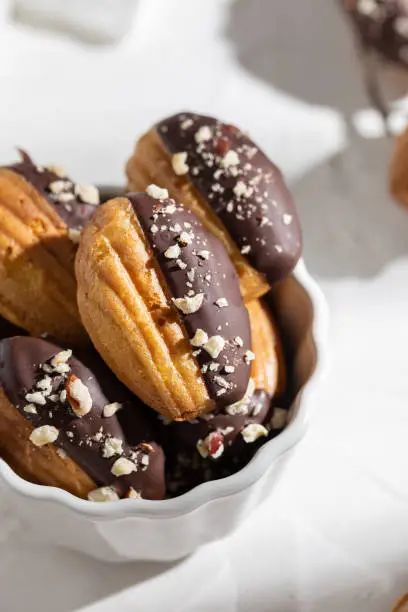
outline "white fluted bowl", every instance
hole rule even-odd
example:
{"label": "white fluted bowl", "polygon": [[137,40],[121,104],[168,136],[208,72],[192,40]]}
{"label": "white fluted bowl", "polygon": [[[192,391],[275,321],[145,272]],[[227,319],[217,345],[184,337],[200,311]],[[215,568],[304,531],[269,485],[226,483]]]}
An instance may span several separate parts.
{"label": "white fluted bowl", "polygon": [[130,499],[107,503],[94,503],[80,499],[61,489],[33,484],[19,477],[5,462],[0,460],[0,478],[19,518],[29,524],[36,534],[56,544],[78,550],[106,561],[149,560],[167,561],[185,556],[204,544],[228,534],[268,495],[273,493],[273,485],[279,476],[284,477],[283,464],[291,454],[285,453],[303,437],[318,392],[319,382],[326,369],[326,347],[328,316],[326,303],[322,293],[301,260],[292,275],[273,290],[276,314],[283,332],[285,343],[292,357],[296,396],[290,411],[289,424],[279,435],[264,444],[244,468],[229,477],[204,483],[179,497],[163,501],[135,500]]}

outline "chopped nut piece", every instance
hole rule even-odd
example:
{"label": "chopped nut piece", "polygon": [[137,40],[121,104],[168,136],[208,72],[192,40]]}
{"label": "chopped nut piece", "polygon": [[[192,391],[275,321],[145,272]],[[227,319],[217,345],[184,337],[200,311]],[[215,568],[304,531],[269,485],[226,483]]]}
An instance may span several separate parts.
{"label": "chopped nut piece", "polygon": [[70,376],[65,389],[67,392],[67,396],[72,409],[76,416],[81,417],[87,414],[92,409],[92,399],[87,386],[76,376]]}
{"label": "chopped nut piece", "polygon": [[67,173],[64,167],[57,165],[51,164],[51,165],[44,166],[47,170],[55,174],[59,177],[61,178],[65,178],[67,174]]}
{"label": "chopped nut piece", "polygon": [[37,414],[37,409],[35,405],[33,404],[27,404],[24,408],[24,412],[32,414]]}
{"label": "chopped nut piece", "polygon": [[156,224],[152,224],[150,228],[151,233],[155,234],[156,233],[160,230],[159,229],[157,225]]}
{"label": "chopped nut piece", "polygon": [[260,424],[253,423],[246,426],[241,432],[243,438],[246,443],[251,443],[255,441],[260,437],[268,435],[268,431],[264,426]]}
{"label": "chopped nut piece", "polygon": [[183,231],[180,235],[178,239],[178,240],[181,244],[185,246],[191,244],[193,240],[194,236],[191,232],[185,232]]}
{"label": "chopped nut piece", "polygon": [[44,392],[44,395],[48,395],[51,393],[52,387],[52,382],[50,377],[49,376],[45,376],[45,377],[37,382],[36,387],[40,389]]}
{"label": "chopped nut piece", "polygon": [[43,425],[33,430],[30,435],[29,439],[35,446],[40,447],[55,442],[58,437],[59,433],[58,429],[53,426],[47,425]]}
{"label": "chopped nut piece", "polygon": [[106,439],[104,445],[102,455],[105,458],[109,458],[115,455],[120,455],[124,452],[122,446],[123,442],[120,438],[111,437]]}
{"label": "chopped nut piece", "polygon": [[193,120],[188,118],[189,119],[184,120],[180,125],[180,126],[182,130],[186,130],[193,125]]}
{"label": "chopped nut piece", "polygon": [[235,367],[230,365],[225,365],[224,368],[225,373],[230,374],[235,372]]}
{"label": "chopped nut piece", "polygon": [[244,355],[244,360],[247,364],[251,362],[255,359],[255,355],[252,351],[248,350],[247,350]]}
{"label": "chopped nut piece", "polygon": [[222,298],[218,298],[215,302],[216,305],[220,308],[228,307],[229,304],[227,299],[223,297]]}
{"label": "chopped nut piece", "polygon": [[209,126],[201,126],[197,132],[195,134],[195,141],[198,143],[206,142],[212,138],[212,132]]}
{"label": "chopped nut piece", "polygon": [[285,426],[287,422],[288,415],[288,411],[278,407],[275,407],[272,418],[270,422],[270,426],[274,429],[283,429]]}
{"label": "chopped nut piece", "polygon": [[121,457],[115,461],[111,469],[111,473],[118,477],[125,475],[128,475],[133,472],[138,470],[137,469],[136,465],[131,461],[123,457]]}
{"label": "chopped nut piece", "polygon": [[251,246],[249,245],[245,245],[241,247],[241,254],[245,255],[250,253],[251,249]]}
{"label": "chopped nut piece", "polygon": [[204,297],[204,293],[197,293],[194,297],[190,297],[186,296],[183,298],[172,298],[173,301],[177,308],[185,314],[191,314],[197,312],[201,308],[203,301]]}
{"label": "chopped nut piece", "polygon": [[37,391],[39,392],[27,393],[25,396],[26,401],[30,403],[33,403],[39,405],[44,405],[46,404],[46,400],[42,392]]}
{"label": "chopped nut piece", "polygon": [[253,189],[245,184],[243,181],[237,181],[237,182],[233,190],[236,196],[241,197],[248,198],[252,195],[253,191]]}
{"label": "chopped nut piece", "polygon": [[199,257],[204,260],[208,260],[210,255],[210,252],[207,250],[201,250],[197,252],[198,257]]}
{"label": "chopped nut piece", "polygon": [[185,174],[189,172],[189,167],[187,163],[186,163],[188,155],[187,152],[182,152],[172,155],[172,166],[175,174],[180,176]]}
{"label": "chopped nut piece", "polygon": [[231,385],[230,383],[220,376],[219,375],[215,375],[217,376],[214,376],[214,381],[220,386],[225,389],[229,389]]}
{"label": "chopped nut piece", "polygon": [[72,350],[68,349],[67,350],[61,351],[54,356],[51,360],[50,363],[53,368],[63,363],[67,363],[68,361],[72,356]]}
{"label": "chopped nut piece", "polygon": [[64,449],[60,448],[58,448],[56,452],[58,452],[57,453],[61,459],[67,459],[68,455]]}
{"label": "chopped nut piece", "polygon": [[75,197],[73,193],[69,192],[64,192],[56,196],[56,200],[61,203],[67,204],[68,203],[75,199]]}
{"label": "chopped nut piece", "polygon": [[141,493],[137,491],[132,487],[130,487],[126,495],[126,498],[137,499],[142,499]]}
{"label": "chopped nut piece", "polygon": [[183,270],[183,269],[187,268],[187,264],[181,260],[179,259],[178,258],[176,262],[178,266],[178,267]]}
{"label": "chopped nut piece", "polygon": [[289,214],[284,214],[283,217],[283,222],[285,225],[289,225],[291,222],[293,218],[293,216]]}
{"label": "chopped nut piece", "polygon": [[78,197],[85,203],[94,206],[100,205],[100,199],[99,190],[95,186],[91,185],[80,185],[76,184],[75,187],[75,192]]}
{"label": "chopped nut piece", "polygon": [[211,362],[209,365],[209,370],[213,372],[218,371],[220,364],[216,362]]}
{"label": "chopped nut piece", "polygon": [[247,414],[250,400],[254,393],[255,389],[255,384],[254,379],[250,378],[244,397],[236,402],[226,407],[225,410],[226,414],[233,416],[239,414]]}
{"label": "chopped nut piece", "polygon": [[107,404],[104,406],[103,411],[103,416],[107,418],[113,416],[118,410],[122,408],[122,404],[118,402],[112,402],[114,403]]}
{"label": "chopped nut piece", "polygon": [[190,282],[193,282],[195,278],[195,268],[193,268],[187,272],[187,276]]}
{"label": "chopped nut piece", "polygon": [[234,340],[235,344],[241,347],[243,346],[243,341],[241,337],[239,336],[235,337]]}
{"label": "chopped nut piece", "polygon": [[65,402],[67,398],[67,393],[65,389],[61,391],[59,398],[60,402]]}
{"label": "chopped nut piece", "polygon": [[220,165],[225,168],[238,165],[240,160],[238,154],[233,150],[229,150],[224,156],[221,160],[221,161]]}
{"label": "chopped nut piece", "polygon": [[178,244],[176,244],[167,248],[167,249],[164,253],[165,257],[169,259],[176,259],[180,256],[181,250]]}
{"label": "chopped nut piece", "polygon": [[218,431],[214,431],[207,435],[203,440],[199,439],[196,445],[197,450],[204,459],[208,457],[215,459],[219,458],[223,454],[224,450],[224,438],[222,434]]}
{"label": "chopped nut piece", "polygon": [[68,228],[68,238],[74,243],[79,243],[81,235],[81,230],[73,228]]}
{"label": "chopped nut piece", "polygon": [[211,356],[212,358],[216,359],[224,348],[225,344],[225,341],[223,337],[218,335],[216,335],[209,338],[209,340],[205,343],[204,348]]}
{"label": "chopped nut piece", "polygon": [[146,189],[146,193],[151,197],[159,200],[168,199],[169,195],[167,189],[161,188],[154,184],[150,184]]}
{"label": "chopped nut piece", "polygon": [[198,328],[195,333],[193,337],[190,341],[193,347],[200,347],[204,345],[208,340],[208,334],[203,330],[199,328]]}
{"label": "chopped nut piece", "polygon": [[108,486],[104,486],[106,487],[101,487],[93,490],[88,493],[88,500],[95,502],[102,502],[115,501],[119,500],[119,496],[113,488]]}
{"label": "chopped nut piece", "polygon": [[59,180],[53,182],[49,184],[49,188],[52,193],[58,195],[65,191],[71,187],[71,183],[69,181]]}

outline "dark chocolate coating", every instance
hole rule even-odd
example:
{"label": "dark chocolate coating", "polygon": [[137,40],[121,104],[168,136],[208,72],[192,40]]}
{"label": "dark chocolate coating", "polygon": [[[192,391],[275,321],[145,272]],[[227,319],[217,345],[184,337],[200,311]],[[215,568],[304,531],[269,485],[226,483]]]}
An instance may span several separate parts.
{"label": "dark chocolate coating", "polygon": [[[224,442],[224,455],[234,450],[234,441],[239,437],[241,432],[246,425],[255,423],[259,424],[263,424],[269,412],[271,399],[270,395],[264,390],[256,390],[252,396],[249,403],[246,414],[241,414],[229,415],[223,410],[219,410],[204,417],[199,417],[193,421],[175,423],[170,426],[172,429],[172,434],[179,443],[176,447],[181,448],[194,449],[198,452],[196,446],[199,439],[203,440],[209,434],[214,431],[226,430],[231,427],[234,429],[223,434]],[[253,416],[254,409],[256,414]]]}
{"label": "dark chocolate coating", "polygon": [[[280,171],[255,144],[251,139],[234,126],[223,123],[212,117],[185,112],[166,119],[155,127],[169,153],[187,152],[188,178],[222,221],[232,238],[255,269],[264,275],[271,284],[284,278],[293,270],[301,254],[302,242],[300,225],[291,195],[286,186]],[[224,168],[222,159],[229,152],[238,155],[238,163]],[[197,142],[198,132],[203,127],[209,128],[212,137],[202,142]],[[239,182],[249,191],[242,196],[234,190]]]}
{"label": "dark chocolate coating", "polygon": [[404,0],[341,0],[342,5],[350,17],[363,48],[376,50],[382,57],[391,62],[408,67],[408,3]]}
{"label": "dark chocolate coating", "polygon": [[[189,291],[195,294],[204,294],[202,306],[198,311],[191,314],[184,314],[178,310],[191,340],[198,329],[205,331],[209,337],[220,335],[227,343],[217,358],[212,359],[206,350],[193,347],[193,351],[199,351],[196,358],[201,368],[209,395],[216,401],[218,406],[226,406],[239,400],[245,395],[250,375],[250,365],[245,358],[245,352],[251,348],[251,336],[248,312],[243,303],[236,272],[221,242],[206,229],[191,211],[181,206],[175,206],[174,200],[157,200],[143,193],[133,193],[127,195],[136,213],[147,239],[160,266],[173,298],[183,298]],[[180,255],[175,259],[169,259],[164,254],[168,248],[180,244]],[[192,233],[192,242],[184,246],[177,241],[182,232]],[[221,298],[226,298],[228,306],[220,307],[215,302]],[[204,259],[198,254],[208,250],[208,259]],[[232,366],[235,370],[231,373],[225,372],[225,366]],[[173,213],[165,212],[168,206],[176,208]],[[218,370],[210,370],[210,364],[218,364]],[[233,340],[238,337],[242,339],[242,347]],[[190,274],[194,270],[194,279]]]}
{"label": "dark chocolate coating", "polygon": [[[28,337],[16,337],[0,341],[0,382],[8,399],[33,426],[54,425],[59,431],[59,435],[54,444],[64,450],[95,482],[98,486],[111,485],[122,498],[131,486],[146,499],[162,499],[165,495],[164,472],[164,457],[162,449],[153,440],[154,434],[143,405],[135,397],[120,410],[131,413],[127,420],[131,427],[131,444],[129,444],[125,433],[120,425],[119,412],[110,417],[103,417],[103,408],[107,404],[124,399],[123,385],[104,369],[104,390],[109,392],[108,397],[103,393],[97,378],[92,370],[73,357],[68,362],[71,371],[66,374],[49,374],[52,378],[52,394],[59,394],[64,388],[67,378],[72,375],[76,376],[86,385],[92,398],[92,407],[89,413],[80,418],[75,415],[68,402],[59,399],[55,403],[46,396],[46,404],[37,406],[37,414],[27,413],[23,408],[30,402],[25,399],[26,393],[38,390],[35,384],[47,375],[41,367],[63,349],[44,340]],[[106,439],[112,437],[122,440],[123,456],[137,464],[137,471],[127,475],[117,477],[112,474],[111,467],[120,455],[106,458],[102,455]],[[97,355],[93,357],[88,353],[87,364],[95,359],[97,364],[96,371],[100,374],[103,368]],[[148,455],[148,466],[144,465],[141,460]],[[152,449],[144,447],[141,443],[148,443]]]}
{"label": "dark chocolate coating", "polygon": [[[62,178],[52,171],[44,167],[35,164],[26,152],[20,151],[21,157],[21,161],[6,168],[24,177],[52,206],[67,226],[71,229],[76,229],[81,230],[89,220],[95,211],[95,206],[83,202],[75,192],[75,183],[66,177]],[[59,201],[57,196],[52,193],[49,186],[56,181],[65,181],[69,182],[66,192],[72,195],[72,199],[67,202]]]}

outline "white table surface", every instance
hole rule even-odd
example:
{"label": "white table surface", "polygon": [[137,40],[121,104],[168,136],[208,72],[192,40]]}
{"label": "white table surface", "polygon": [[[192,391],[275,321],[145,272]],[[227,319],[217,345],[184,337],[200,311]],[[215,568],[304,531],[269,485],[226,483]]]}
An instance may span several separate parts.
{"label": "white table surface", "polygon": [[132,36],[119,47],[94,47],[7,23],[5,0],[0,0],[0,164],[14,158],[14,145],[26,147],[41,162],[63,163],[78,180],[115,183],[123,181],[123,166],[137,136],[157,118],[183,108],[217,114],[248,129],[286,173],[294,191],[305,232],[305,262],[324,288],[331,310],[332,370],[321,392],[310,431],[294,452],[273,494],[236,533],[177,564],[132,563],[116,567],[39,543],[16,524],[3,497],[0,508],[0,609],[9,612],[68,612],[90,604],[92,612],[151,610],[222,610],[290,612],[386,612],[397,595],[408,588],[408,409],[407,347],[408,343],[408,213],[395,206],[386,192],[386,170],[391,144],[385,140],[367,140],[348,134],[347,123],[366,104],[349,32],[329,0],[303,0],[295,5],[284,0],[141,0]]}

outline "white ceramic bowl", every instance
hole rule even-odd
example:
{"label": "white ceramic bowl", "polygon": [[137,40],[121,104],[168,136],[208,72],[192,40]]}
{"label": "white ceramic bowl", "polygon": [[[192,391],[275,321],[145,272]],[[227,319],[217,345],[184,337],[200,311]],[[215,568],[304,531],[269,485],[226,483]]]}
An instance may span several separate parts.
{"label": "white ceramic bowl", "polygon": [[323,295],[301,261],[292,276],[275,288],[274,295],[277,316],[285,336],[285,342],[292,354],[296,389],[296,397],[290,412],[289,424],[279,435],[263,445],[244,469],[229,477],[201,484],[182,496],[164,501],[128,500],[106,503],[94,503],[77,498],[61,489],[32,484],[17,476],[5,462],[0,461],[0,476],[18,516],[40,536],[57,544],[78,550],[106,561],[121,561],[141,559],[164,561],[180,558],[192,552],[201,545],[228,534],[269,494],[273,494],[273,485],[282,471],[283,462],[287,460],[288,450],[302,438],[314,403],[320,378],[325,369],[325,349],[327,333],[327,308]]}

